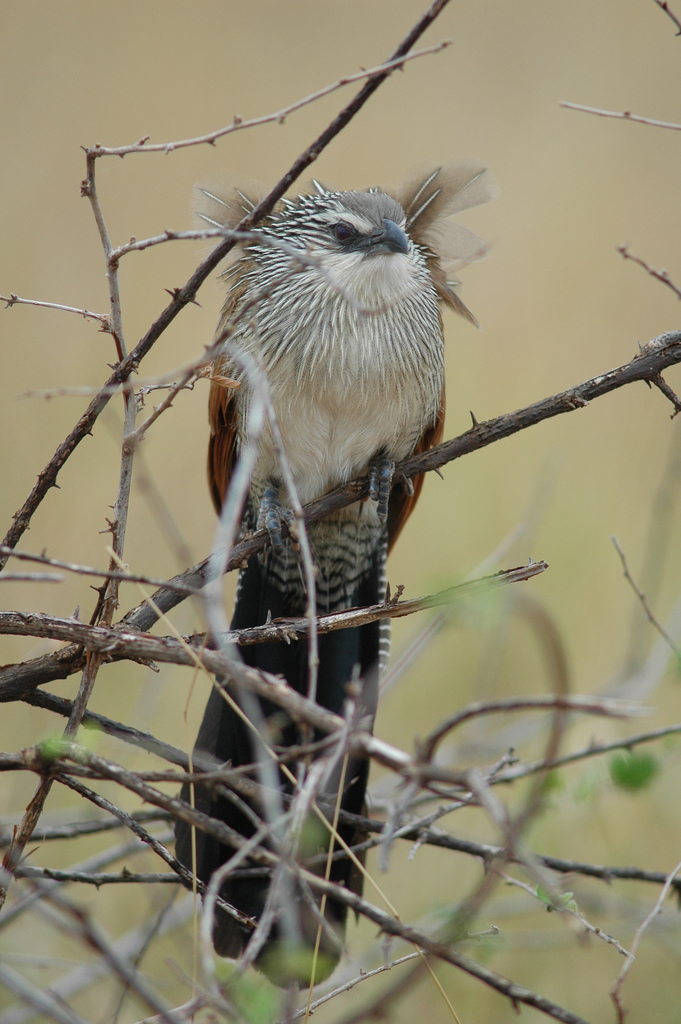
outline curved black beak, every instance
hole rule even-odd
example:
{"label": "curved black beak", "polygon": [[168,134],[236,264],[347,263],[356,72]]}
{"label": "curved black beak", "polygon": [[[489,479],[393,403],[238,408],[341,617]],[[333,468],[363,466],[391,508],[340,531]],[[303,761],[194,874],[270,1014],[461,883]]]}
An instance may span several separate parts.
{"label": "curved black beak", "polygon": [[403,230],[393,221],[389,219],[383,219],[383,230],[373,234],[365,240],[367,254],[408,253],[409,249],[409,239]]}

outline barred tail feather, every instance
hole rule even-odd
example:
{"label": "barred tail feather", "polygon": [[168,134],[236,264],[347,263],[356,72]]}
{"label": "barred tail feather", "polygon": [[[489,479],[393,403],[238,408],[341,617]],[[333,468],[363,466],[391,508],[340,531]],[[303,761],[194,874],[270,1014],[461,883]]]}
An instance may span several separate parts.
{"label": "barred tail feather", "polygon": [[[320,635],[317,702],[335,713],[342,715],[350,681],[357,677],[362,683],[359,717],[370,728],[376,709],[381,630],[378,623]],[[293,875],[289,875],[284,908],[275,906],[274,923],[255,964],[276,984],[309,983],[311,956],[320,923],[319,912],[307,904]],[[216,690],[210,696],[194,752],[209,756],[218,766],[229,762],[233,768],[250,764],[256,760],[252,731]],[[266,567],[255,557],[242,572],[232,624],[235,629],[266,621],[269,612],[273,618],[292,615],[286,593],[271,585]],[[297,692],[307,692],[307,640],[284,643],[251,645],[241,649],[246,664],[284,677]],[[256,819],[265,816],[256,800],[245,805],[198,785],[194,787],[196,808],[222,821],[247,838],[254,834]],[[229,904],[256,921],[261,918],[270,897],[270,876],[225,880],[220,894]],[[326,904],[316,982],[332,971],[341,954],[347,914],[346,904],[329,899]],[[241,954],[253,932],[220,909],[216,912],[213,941],[219,955],[235,958]],[[296,745],[304,739],[299,728],[278,706],[259,700],[260,712],[267,724],[267,744],[279,748]],[[369,763],[351,758],[346,766],[341,808],[356,815],[363,812]],[[196,831],[196,864],[198,877],[208,884],[211,876],[235,851],[204,833]],[[354,603],[361,605],[378,602],[384,556],[378,552],[370,573],[361,581]],[[350,858],[334,860],[330,879],[361,894],[362,879]],[[178,860],[191,868],[191,830],[181,821],[176,828]],[[302,831],[301,846],[312,841],[316,853],[328,848],[328,831],[324,835],[311,818]],[[331,819],[340,776],[341,760],[317,799],[326,803],[325,812]],[[355,827],[341,824],[338,832],[349,847],[357,842]],[[281,787],[285,811],[293,786],[282,776]],[[289,957],[291,938],[301,944],[294,961]],[[182,799],[189,800],[189,786],[184,784]],[[256,862],[248,860],[239,867],[256,868]],[[323,739],[321,732],[311,738]],[[291,937],[291,913],[294,917]]]}

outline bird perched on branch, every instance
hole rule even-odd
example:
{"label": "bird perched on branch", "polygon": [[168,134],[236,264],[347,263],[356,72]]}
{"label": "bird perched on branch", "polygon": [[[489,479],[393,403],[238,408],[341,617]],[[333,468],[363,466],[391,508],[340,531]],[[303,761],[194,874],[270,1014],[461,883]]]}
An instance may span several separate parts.
{"label": "bird perched on branch", "polygon": [[[242,517],[244,530],[267,526],[271,541],[264,557],[253,556],[240,574],[232,626],[235,630],[306,613],[308,585],[293,527],[288,479],[302,505],[353,478],[369,475],[369,496],[307,528],[313,564],[316,614],[382,602],[386,593],[386,556],[417,501],[424,478],[393,480],[394,464],[441,441],[444,415],[444,351],[441,303],[475,323],[447,275],[452,269],[485,255],[483,240],[450,220],[453,215],[496,196],[488,170],[469,161],[433,170],[397,188],[337,192],[314,182],[310,192],[284,201],[233,252],[224,276],[229,288],[217,332],[225,345],[215,364],[210,397],[209,481],[216,509],[220,512],[239,456],[247,444],[255,445],[256,459]],[[342,853],[356,841],[354,826],[341,820],[331,841],[329,826],[284,827],[292,795],[314,763],[309,755],[280,776],[281,821],[271,821],[259,799],[216,794],[205,786],[196,786],[195,806],[250,838],[264,819],[270,831],[262,845],[289,860],[288,883],[272,894],[268,874],[251,870],[250,877],[224,879],[220,896],[255,922],[267,918],[256,963],[278,984],[311,978],[311,951],[317,947],[316,981],[330,972],[341,954],[347,906],[331,897],[320,906],[290,862],[294,845],[298,858],[333,848],[338,856],[330,862],[330,879],[361,893],[361,873],[357,861]],[[318,638],[318,663],[309,658],[307,640],[242,647],[246,664],[284,677],[290,686],[340,715],[350,696],[354,702],[353,724],[371,729],[376,709],[378,673],[388,651],[388,621],[324,634]],[[233,767],[251,764],[261,756],[243,712],[212,691],[195,749]],[[342,812],[363,813],[368,762],[335,756],[333,746],[326,748],[327,767],[315,794],[329,821],[337,799]],[[233,229],[266,192],[252,185],[236,184],[226,190],[199,188],[198,214],[206,224]],[[256,723],[269,750],[279,755],[291,746],[318,739],[271,704],[259,702]],[[248,358],[264,370],[281,443],[268,423],[257,438],[249,438],[248,416],[256,385],[248,370]],[[218,954],[237,958],[250,939],[253,929],[218,909],[212,937]],[[236,852],[202,831],[196,831],[195,868],[204,882]],[[193,864],[191,830],[181,821],[177,827],[177,858],[189,867]],[[237,389],[222,386],[226,377],[239,383]],[[290,958],[291,948],[303,950],[303,957]],[[248,858],[239,867],[258,868]]]}

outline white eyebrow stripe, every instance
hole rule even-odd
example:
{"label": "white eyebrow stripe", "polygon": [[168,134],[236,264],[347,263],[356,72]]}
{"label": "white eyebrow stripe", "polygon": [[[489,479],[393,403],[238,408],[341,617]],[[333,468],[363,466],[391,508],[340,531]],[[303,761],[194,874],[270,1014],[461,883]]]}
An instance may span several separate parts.
{"label": "white eyebrow stripe", "polygon": [[370,234],[377,229],[378,226],[367,219],[342,208],[336,208],[323,215],[322,218],[325,223],[332,224],[342,221],[348,224],[362,234]]}

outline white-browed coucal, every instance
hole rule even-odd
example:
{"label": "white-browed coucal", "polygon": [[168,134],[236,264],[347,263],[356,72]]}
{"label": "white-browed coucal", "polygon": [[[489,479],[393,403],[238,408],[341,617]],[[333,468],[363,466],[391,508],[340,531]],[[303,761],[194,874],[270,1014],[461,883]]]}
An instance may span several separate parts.
{"label": "white-browed coucal", "polygon": [[[232,254],[225,276],[229,289],[217,331],[227,339],[214,374],[240,382],[237,389],[212,383],[209,405],[211,432],[207,472],[216,509],[220,511],[245,437],[252,384],[239,353],[246,353],[264,369],[285,455],[300,503],[306,503],[338,485],[369,474],[371,496],[309,526],[308,537],[315,568],[317,614],[381,602],[386,594],[386,556],[418,499],[423,479],[392,481],[393,464],[441,441],[444,413],[444,348],[441,303],[474,322],[448,275],[455,267],[484,255],[482,240],[451,220],[452,215],[495,197],[489,172],[470,160],[426,173],[398,188],[338,192],[315,183],[308,194],[284,200]],[[242,518],[245,531],[267,524],[271,541],[264,557],[254,556],[240,572],[232,629],[252,627],[273,619],[306,614],[306,586],[297,543],[287,534],[290,503],[274,434],[267,424],[257,441],[257,458]],[[351,681],[359,704],[356,719],[371,728],[376,709],[379,669],[388,651],[387,621],[320,635],[315,700],[342,715]],[[283,890],[287,906],[272,905],[271,928],[257,962],[275,981],[308,980],[310,958],[294,963],[282,953],[282,942],[299,941],[305,955],[318,941],[325,965],[317,970],[317,980],[335,964],[342,948],[347,906],[337,900],[327,900],[322,927],[319,910],[294,877]],[[235,768],[255,760],[252,731],[216,689],[210,697],[195,749]],[[250,666],[282,676],[297,692],[308,693],[308,641],[244,646],[242,656]],[[252,184],[199,190],[198,215],[207,223],[232,229],[263,195]],[[197,785],[195,805],[250,838],[263,811],[257,800],[245,805]],[[256,922],[262,917],[271,881],[261,873],[223,882],[220,896]],[[261,701],[260,716],[267,744],[277,752],[311,738],[277,708]],[[223,911],[217,911],[213,938],[218,954],[238,957],[252,932]],[[346,767],[340,802],[343,812],[362,813],[369,765],[352,758]],[[235,851],[197,830],[195,871],[205,883]],[[361,876],[336,842],[330,879],[361,892]],[[177,858],[192,868],[191,831],[183,822],[177,825]],[[324,782],[319,799],[333,805],[341,774],[338,765]],[[355,828],[341,822],[338,831],[346,845],[355,842]],[[293,785],[282,776],[282,791],[290,796]],[[328,831],[317,847],[328,847]],[[258,866],[247,860],[239,868]]]}

